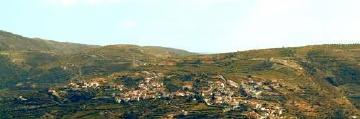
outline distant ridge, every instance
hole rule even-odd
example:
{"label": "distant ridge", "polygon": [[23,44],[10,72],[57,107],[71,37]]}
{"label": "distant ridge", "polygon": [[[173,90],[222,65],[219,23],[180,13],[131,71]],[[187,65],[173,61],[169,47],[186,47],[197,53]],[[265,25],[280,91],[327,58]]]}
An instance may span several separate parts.
{"label": "distant ridge", "polygon": [[[188,51],[179,49],[163,47],[161,46],[141,46],[129,44],[120,44],[103,46],[93,45],[81,44],[77,43],[61,42],[51,40],[47,40],[39,38],[30,38],[24,37],[20,35],[15,34],[6,31],[0,30],[0,50],[4,50],[25,51],[33,50],[42,51],[48,51],[61,53],[70,54],[78,53],[87,49],[90,50],[93,48],[100,48],[97,50],[104,49],[109,49],[109,48],[117,50],[126,49],[135,49],[139,50],[144,51],[149,54],[158,55],[170,54],[183,55],[192,55],[197,54]],[[94,49],[92,50],[96,50],[98,49]]]}
{"label": "distant ridge", "polygon": [[70,54],[71,53],[75,53],[84,49],[97,47],[99,46],[93,45],[88,45],[72,43],[59,42],[50,40],[46,40],[38,38],[29,38],[19,35],[4,31],[0,30],[0,50],[12,50],[19,51],[34,50],[47,51]]}

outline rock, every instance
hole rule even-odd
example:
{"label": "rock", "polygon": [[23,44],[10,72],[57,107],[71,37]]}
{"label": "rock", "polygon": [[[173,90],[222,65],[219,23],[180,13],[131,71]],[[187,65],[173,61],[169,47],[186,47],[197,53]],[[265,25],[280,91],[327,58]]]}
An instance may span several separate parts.
{"label": "rock", "polygon": [[18,99],[22,101],[26,101],[29,100],[23,97],[23,96],[19,96]]}
{"label": "rock", "polygon": [[239,86],[239,84],[231,80],[227,80],[227,84],[233,87],[238,88]]}

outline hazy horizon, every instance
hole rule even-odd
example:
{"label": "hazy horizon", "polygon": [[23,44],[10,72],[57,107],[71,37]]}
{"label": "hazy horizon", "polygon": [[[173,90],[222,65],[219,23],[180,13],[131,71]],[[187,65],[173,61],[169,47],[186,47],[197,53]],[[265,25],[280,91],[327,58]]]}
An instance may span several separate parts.
{"label": "hazy horizon", "polygon": [[295,0],[291,1],[285,0],[206,0],[175,0],[171,1],[159,0],[145,1],[147,0],[29,0],[25,1],[21,0],[12,0],[10,1],[1,1],[0,29],[27,37],[35,37],[63,42],[68,42],[95,45],[130,44],[145,46],[158,46],[182,49],[193,52],[206,53],[214,53],[233,52],[246,50],[283,47],[290,47],[321,44],[356,43],[360,43],[360,14],[358,14],[360,1],[352,0],[337,1],[335,0],[320,0],[316,1],[306,0]]}

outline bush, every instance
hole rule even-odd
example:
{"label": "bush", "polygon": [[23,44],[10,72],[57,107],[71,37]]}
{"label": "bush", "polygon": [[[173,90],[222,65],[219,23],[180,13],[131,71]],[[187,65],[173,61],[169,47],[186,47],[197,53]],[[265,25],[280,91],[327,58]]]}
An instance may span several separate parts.
{"label": "bush", "polygon": [[339,86],[340,84],[340,82],[334,77],[325,77],[325,80],[334,86]]}
{"label": "bush", "polygon": [[290,48],[282,48],[280,51],[280,55],[283,57],[294,57],[296,52],[294,49]]}
{"label": "bush", "polygon": [[126,77],[121,77],[120,79],[125,86],[129,88],[134,88],[138,86],[140,82],[141,81],[145,79],[141,77],[132,77],[124,76]]}
{"label": "bush", "polygon": [[70,101],[75,102],[87,100],[89,100],[95,97],[96,95],[97,94],[93,91],[89,91],[91,90],[87,91],[71,90],[67,92],[67,94],[68,92],[67,97]]}
{"label": "bush", "polygon": [[349,116],[347,116],[345,111],[343,110],[345,109],[337,109],[332,113],[334,114],[330,115],[331,117],[329,118],[336,119],[345,119]]}
{"label": "bush", "polygon": [[359,82],[360,80],[360,70],[353,67],[349,66],[345,64],[341,65],[340,65],[338,70],[335,73],[335,75],[346,82]]}
{"label": "bush", "polygon": [[305,69],[307,73],[311,75],[315,75],[317,72],[317,71],[314,65],[311,64],[306,62],[300,62],[300,65]]}
{"label": "bush", "polygon": [[252,69],[256,71],[270,70],[272,67],[274,63],[269,60],[265,60],[265,61],[259,63],[252,66]]}
{"label": "bush", "polygon": [[172,92],[176,92],[176,91],[181,89],[182,87],[175,84],[173,80],[174,79],[165,79],[164,82],[164,84],[169,91]]}

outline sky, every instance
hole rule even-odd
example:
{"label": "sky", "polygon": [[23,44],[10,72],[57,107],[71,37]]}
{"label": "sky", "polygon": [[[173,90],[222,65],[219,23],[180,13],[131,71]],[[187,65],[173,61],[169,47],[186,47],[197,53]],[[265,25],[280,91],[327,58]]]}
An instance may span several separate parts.
{"label": "sky", "polygon": [[319,44],[348,43],[360,43],[360,0],[0,0],[0,29],[28,37],[34,37],[66,42],[102,45],[119,44],[130,44],[172,47],[195,52],[211,53],[230,52],[254,49],[258,49],[280,47],[288,47]]}

